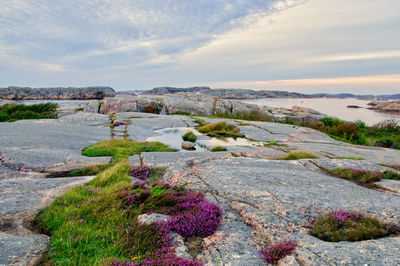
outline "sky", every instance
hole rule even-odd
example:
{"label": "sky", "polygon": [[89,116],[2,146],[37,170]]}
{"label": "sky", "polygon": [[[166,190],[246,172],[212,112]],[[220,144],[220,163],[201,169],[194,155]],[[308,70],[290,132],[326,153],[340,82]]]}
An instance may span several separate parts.
{"label": "sky", "polygon": [[384,94],[400,93],[400,0],[195,0],[20,0],[0,0],[0,87],[15,86],[47,87],[64,86],[86,86],[99,85],[110,86],[117,90],[149,89],[160,86],[186,87],[191,86],[209,86],[213,88],[236,88],[278,90],[285,90],[308,93],[325,92],[329,93]]}

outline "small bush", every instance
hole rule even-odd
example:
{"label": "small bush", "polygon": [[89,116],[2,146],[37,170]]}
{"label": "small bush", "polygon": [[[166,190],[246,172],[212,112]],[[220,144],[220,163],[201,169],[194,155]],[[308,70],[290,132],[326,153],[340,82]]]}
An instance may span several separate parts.
{"label": "small bush", "polygon": [[129,172],[129,176],[143,180],[146,180],[150,175],[151,168],[149,166],[143,165],[137,165],[139,166],[134,166],[130,168]]}
{"label": "small bush", "polygon": [[286,155],[277,159],[282,160],[292,160],[307,159],[307,158],[314,159],[319,157],[313,153],[305,151],[293,151],[295,152],[290,152]]}
{"label": "small bush", "polygon": [[159,114],[159,110],[157,106],[155,105],[148,105],[144,107],[144,112],[146,113],[150,113]]}
{"label": "small bush", "polygon": [[210,151],[212,152],[216,152],[227,151],[227,148],[226,147],[216,146],[217,147],[213,147]]}
{"label": "small bush", "polygon": [[269,263],[276,263],[281,259],[289,255],[295,254],[294,253],[297,247],[298,246],[296,242],[291,240],[287,241],[288,240],[284,240],[276,244],[265,250],[266,249],[264,249],[259,252],[263,255],[264,262]]}
{"label": "small bush", "polygon": [[27,119],[55,119],[59,117],[57,111],[58,105],[54,103],[44,103],[42,104],[25,105],[21,104],[22,105],[10,104],[12,105],[6,104],[0,107],[0,122],[10,122],[18,120]]}
{"label": "small bush", "polygon": [[330,170],[330,173],[338,177],[346,179],[361,184],[367,184],[375,182],[379,182],[382,178],[382,173],[374,171],[358,169],[348,168],[337,168]]}
{"label": "small bush", "polygon": [[199,132],[204,133],[211,137],[223,137],[221,138],[228,137],[234,137],[232,138],[244,137],[244,135],[240,133],[240,131],[238,127],[234,125],[228,124],[224,121],[223,122],[213,123],[204,125],[196,128]]}
{"label": "small bush", "polygon": [[322,240],[331,242],[348,241],[359,241],[379,238],[388,235],[388,232],[380,222],[380,221],[373,217],[365,216],[355,212],[349,212],[341,210],[339,211],[334,211],[321,215],[314,223],[312,231],[312,235]]}
{"label": "small bush", "polygon": [[182,137],[183,140],[185,141],[194,142],[192,143],[196,142],[197,138],[197,137],[193,132],[189,131],[185,133]]}
{"label": "small bush", "polygon": [[400,180],[400,174],[397,173],[393,171],[384,171],[382,177],[384,179]]}
{"label": "small bush", "polygon": [[122,125],[126,125],[126,123],[121,121],[118,121],[113,123],[113,127],[121,126]]}

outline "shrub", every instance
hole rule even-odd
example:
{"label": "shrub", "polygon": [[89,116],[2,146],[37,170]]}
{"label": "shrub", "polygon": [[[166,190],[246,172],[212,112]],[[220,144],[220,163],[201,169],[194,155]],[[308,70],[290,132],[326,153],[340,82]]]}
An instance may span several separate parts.
{"label": "shrub", "polygon": [[319,157],[313,153],[305,151],[293,151],[295,152],[290,152],[286,155],[282,157],[276,158],[279,160],[294,160],[310,158],[310,159],[317,158]]}
{"label": "shrub", "polygon": [[184,237],[193,237],[195,236],[206,237],[213,234],[219,227],[222,211],[219,206],[213,203],[206,201],[202,201],[195,206],[195,204],[190,202],[185,203],[188,207],[195,207],[192,211],[188,211],[180,215],[175,216],[170,218],[167,223],[168,229],[172,231],[176,232]]}
{"label": "shrub", "polygon": [[338,177],[342,178],[359,183],[360,184],[366,184],[375,182],[379,182],[382,178],[382,173],[374,171],[358,169],[348,168],[336,168],[331,170],[330,169],[330,173]]}
{"label": "shrub", "polygon": [[298,246],[296,242],[291,240],[287,241],[288,240],[284,240],[274,245],[267,249],[262,249],[260,252],[263,256],[265,262],[268,263],[276,263],[281,259],[285,257],[294,253],[297,247]]}
{"label": "shrub", "polygon": [[159,110],[157,106],[155,105],[148,105],[144,107],[144,112],[149,113],[159,114]]}
{"label": "shrub", "polygon": [[238,127],[234,125],[228,124],[224,121],[223,122],[213,123],[204,125],[196,128],[199,132],[204,133],[211,137],[231,137],[235,138],[240,137],[244,137],[244,135],[240,133],[239,134],[239,129]]}
{"label": "shrub", "polygon": [[373,217],[365,216],[359,213],[340,210],[341,211],[332,211],[322,215],[315,221],[312,231],[312,235],[322,240],[331,242],[348,241],[359,241],[379,238],[388,235],[388,232],[380,222],[380,221]]}
{"label": "shrub", "polygon": [[226,147],[216,146],[217,147],[213,147],[210,151],[212,152],[216,152],[227,151],[227,148]]}
{"label": "shrub", "polygon": [[340,125],[345,123],[345,122],[341,120],[336,118],[326,117],[319,120],[319,121],[323,123],[326,126],[331,127]]}
{"label": "shrub", "polygon": [[129,172],[129,176],[143,180],[146,180],[150,175],[151,168],[149,166],[141,165],[137,165],[139,166],[134,166],[130,168]]}
{"label": "shrub", "polygon": [[216,117],[244,120],[251,121],[260,121],[271,122],[273,119],[273,117],[262,112],[258,110],[253,110],[248,112],[244,111],[230,112],[217,112],[213,115]]}
{"label": "shrub", "polygon": [[400,180],[400,174],[397,173],[393,171],[384,171],[382,177],[384,179]]}
{"label": "shrub", "polygon": [[45,103],[41,104],[26,105],[20,104],[22,105],[10,104],[12,105],[6,104],[0,107],[0,122],[10,121],[9,122],[18,120],[27,119],[56,119],[58,116],[57,111],[58,105],[54,103]]}
{"label": "shrub", "polygon": [[196,142],[197,138],[197,137],[193,132],[189,131],[185,133],[182,137],[183,140],[185,141],[194,142],[192,143]]}

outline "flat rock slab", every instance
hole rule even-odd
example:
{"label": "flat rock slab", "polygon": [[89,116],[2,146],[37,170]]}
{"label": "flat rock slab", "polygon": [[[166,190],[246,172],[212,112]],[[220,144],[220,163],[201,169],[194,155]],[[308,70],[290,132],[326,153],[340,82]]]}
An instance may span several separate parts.
{"label": "flat rock slab", "polygon": [[110,138],[110,129],[103,125],[109,123],[108,116],[97,114],[80,112],[73,115],[63,117],[57,120],[48,119],[34,120],[22,120],[10,123],[4,122],[0,124],[0,149],[3,161],[5,161],[15,169],[19,169],[42,170],[55,164],[75,162],[98,162],[104,160],[94,157],[90,158],[81,155],[81,152],[85,147]]}
{"label": "flat rock slab", "polygon": [[140,141],[145,139],[149,137],[159,135],[153,131],[165,128],[186,127],[187,126],[184,121],[180,118],[176,116],[158,116],[153,118],[145,118],[131,119],[131,123],[128,127],[128,132],[129,138],[136,141]]}
{"label": "flat rock slab", "polygon": [[[142,154],[144,160],[144,164],[148,165],[161,166],[169,166],[174,164],[182,159],[189,160],[210,159],[208,158],[225,157],[230,156],[230,153],[226,152],[210,153],[212,152],[147,152]],[[138,156],[134,155],[129,158],[129,162],[132,164],[140,164],[140,160]]]}
{"label": "flat rock slab", "polygon": [[47,251],[50,243],[50,237],[43,235],[33,235],[17,236],[1,233],[0,234],[0,265],[34,265],[40,258],[43,252]]}
{"label": "flat rock slab", "polygon": [[332,144],[310,143],[291,143],[291,147],[310,150],[316,153],[327,156],[332,158],[341,157],[354,157],[363,158],[367,161],[375,163],[400,164],[400,150],[376,147],[361,146],[342,143],[340,145]]}
{"label": "flat rock slab", "polygon": [[90,181],[93,177],[69,177],[65,178],[28,178],[8,179],[0,180],[0,215],[12,214],[29,211],[32,212],[41,208],[48,202],[56,196],[64,191],[68,188]]}
{"label": "flat rock slab", "polygon": [[[322,241],[308,234],[313,220],[325,211],[342,209],[360,211],[367,214],[373,215],[382,220],[400,226],[400,212],[399,197],[392,194],[366,188],[345,180],[326,175],[322,172],[308,166],[307,160],[293,161],[280,161],[244,158],[227,158],[204,161],[192,162],[186,170],[182,161],[171,167],[164,178],[168,181],[174,183],[192,182],[205,191],[211,191],[219,197],[225,212],[230,212],[234,209],[241,217],[242,223],[252,227],[256,239],[266,239],[276,242],[286,238],[298,241],[301,245],[296,254],[296,260],[312,264],[327,264],[331,262],[338,264],[361,264],[396,265],[400,263],[400,237],[390,237],[368,241],[331,243]],[[229,245],[229,239],[216,244],[215,249],[219,249],[219,245]],[[262,262],[259,256],[259,261],[246,265],[257,265]],[[233,253],[229,255],[241,257],[239,253]],[[223,224],[220,233],[225,233]],[[254,246],[249,250],[255,250]],[[217,264],[222,262],[222,258]]]}

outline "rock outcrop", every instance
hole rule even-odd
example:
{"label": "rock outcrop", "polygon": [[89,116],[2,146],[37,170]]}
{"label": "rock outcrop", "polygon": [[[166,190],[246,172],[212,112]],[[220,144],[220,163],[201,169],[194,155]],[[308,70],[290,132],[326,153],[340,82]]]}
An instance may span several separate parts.
{"label": "rock outcrop", "polygon": [[171,94],[182,92],[196,92],[210,90],[212,89],[208,87],[194,87],[184,88],[166,87],[156,87],[151,90],[141,92],[144,94],[154,94],[158,95]]}
{"label": "rock outcrop", "polygon": [[72,87],[64,88],[66,87],[48,88],[41,88],[19,87],[11,86],[7,88],[0,88],[0,98],[4,99],[15,100],[35,100],[48,99],[59,100],[82,99],[102,99],[106,97],[112,97],[115,95],[115,91],[110,87],[88,87],[76,88]]}
{"label": "rock outcrop", "polygon": [[[207,200],[217,203],[223,210],[223,218],[219,230],[211,236],[201,239],[200,249],[195,258],[207,265],[264,265],[259,250],[285,239],[296,240],[299,246],[295,254],[287,259],[291,261],[289,265],[348,265],[352,264],[399,265],[400,237],[396,235],[379,239],[357,242],[325,242],[311,235],[310,228],[314,220],[323,212],[341,209],[360,211],[396,226],[400,226],[400,211],[399,207],[400,185],[398,180],[385,180],[375,183],[376,187],[369,188],[329,175],[323,170],[339,167],[365,169],[379,171],[391,169],[380,164],[400,165],[400,150],[353,145],[335,140],[313,129],[278,123],[203,118],[208,122],[228,121],[238,127],[252,143],[247,145],[227,145],[228,151],[219,153],[190,151],[144,153],[129,157],[130,162],[168,168],[163,180],[171,184],[187,184],[188,188],[199,190],[205,193]],[[70,169],[78,164],[106,162],[111,158],[84,157],[80,153],[83,148],[102,140],[110,138],[110,128],[103,125],[110,123],[107,115],[79,112],[53,120],[30,120],[0,123],[0,149],[2,153],[0,159],[0,264],[10,265],[30,265],[38,262],[42,253],[49,249],[49,237],[41,234],[36,234],[26,227],[26,221],[69,187],[85,183],[94,177],[45,178],[45,174],[52,171]],[[131,120],[126,129],[129,138],[141,141],[159,135],[160,129],[171,129],[184,127],[192,130],[196,124],[191,117],[183,115],[165,115],[123,112],[115,114],[117,121]],[[317,154],[320,158],[288,161],[275,159],[294,150],[308,150]],[[188,253],[183,239],[176,235],[177,256],[185,257]],[[141,217],[147,222],[165,218],[154,214]],[[222,108],[227,100],[218,101],[215,108]],[[363,160],[338,159],[362,156]],[[114,101],[106,110],[119,107]],[[129,100],[136,103],[137,97]],[[130,107],[127,102],[123,108]],[[198,96],[192,95],[192,101]]]}
{"label": "rock outcrop", "polygon": [[367,104],[369,105],[368,109],[374,110],[382,112],[393,113],[400,113],[400,101],[387,101],[381,102],[377,101],[373,101]]}

